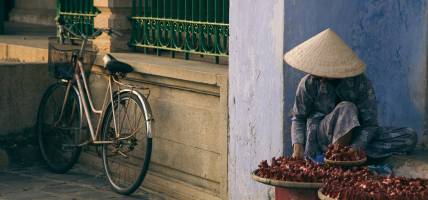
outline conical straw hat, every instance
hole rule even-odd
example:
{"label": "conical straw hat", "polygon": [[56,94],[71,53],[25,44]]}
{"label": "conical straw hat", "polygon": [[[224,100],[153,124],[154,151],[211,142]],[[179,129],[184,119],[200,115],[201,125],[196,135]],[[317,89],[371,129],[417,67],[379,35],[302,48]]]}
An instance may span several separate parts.
{"label": "conical straw hat", "polygon": [[336,33],[329,28],[316,35],[297,46],[285,54],[284,59],[290,66],[307,73],[322,77],[333,78],[344,78],[359,75],[365,71],[365,64],[346,44]]}

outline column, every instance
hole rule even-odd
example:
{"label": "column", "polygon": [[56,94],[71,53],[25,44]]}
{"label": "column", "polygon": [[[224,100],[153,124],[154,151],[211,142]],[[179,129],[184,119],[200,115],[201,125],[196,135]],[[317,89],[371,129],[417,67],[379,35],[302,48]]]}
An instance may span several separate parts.
{"label": "column", "polygon": [[255,169],[261,160],[282,155],[283,143],[283,123],[285,116],[283,109],[284,92],[283,58],[284,26],[284,0],[230,0],[230,32],[229,83],[229,153],[228,160],[229,200],[247,200],[274,199],[273,188],[251,180],[250,172]]}
{"label": "column", "polygon": [[108,34],[104,33],[95,40],[94,44],[99,48],[100,52],[116,52],[125,51],[129,49],[127,44],[130,39],[131,31],[131,24],[128,18],[131,14],[132,4],[132,0],[94,0],[94,6],[98,8],[102,12],[94,18],[94,24],[95,28],[111,28],[120,32],[124,35],[122,36],[109,36]]}

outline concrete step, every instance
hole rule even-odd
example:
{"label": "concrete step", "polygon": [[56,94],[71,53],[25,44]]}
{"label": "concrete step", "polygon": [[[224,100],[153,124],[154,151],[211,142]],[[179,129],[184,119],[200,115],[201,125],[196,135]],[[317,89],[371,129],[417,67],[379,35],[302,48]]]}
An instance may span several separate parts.
{"label": "concrete step", "polygon": [[52,26],[47,26],[30,24],[6,22],[5,25],[5,34],[0,35],[0,60],[4,60],[18,62],[27,62],[47,63],[48,55],[48,37],[56,35],[56,27]]}
{"label": "concrete step", "polygon": [[56,26],[50,26],[37,24],[33,24],[16,22],[12,22],[6,21],[4,24],[5,30],[4,34],[7,35],[17,35],[38,36],[55,36],[56,34]]}
{"label": "concrete step", "polygon": [[0,35],[0,59],[3,63],[7,62],[36,63],[47,63],[48,57],[48,38],[45,36],[32,36],[10,35]]}

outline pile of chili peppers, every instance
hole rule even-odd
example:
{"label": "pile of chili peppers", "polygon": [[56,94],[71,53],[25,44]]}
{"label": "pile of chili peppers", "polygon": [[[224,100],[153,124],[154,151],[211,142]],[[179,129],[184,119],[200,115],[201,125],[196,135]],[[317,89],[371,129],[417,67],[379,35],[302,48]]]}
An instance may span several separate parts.
{"label": "pile of chili peppers", "polygon": [[330,144],[325,155],[325,158],[330,160],[337,161],[357,161],[366,158],[366,155],[364,151],[359,149],[356,150],[351,148],[350,146],[344,146],[336,144]]}
{"label": "pile of chili peppers", "polygon": [[346,200],[428,200],[428,179],[413,179],[401,177],[386,177],[374,175],[365,171],[357,173],[352,173],[336,177],[331,176],[329,179],[326,179],[321,189],[323,194],[335,199]]}
{"label": "pile of chili peppers", "polygon": [[[313,162],[309,160],[301,160],[289,157],[281,157],[277,158],[273,157],[271,161],[271,165],[268,165],[268,161],[264,160],[260,163],[256,175],[260,177],[278,180],[297,182],[305,182],[320,183],[324,181],[324,179],[328,178],[332,176],[339,176],[345,171],[341,168],[325,165],[320,165]],[[363,169],[360,167],[355,167],[351,170],[358,170]]]}
{"label": "pile of chili peppers", "polygon": [[324,183],[321,189],[322,193],[334,199],[345,200],[428,200],[428,179],[413,179],[401,177],[394,177],[390,176],[386,177],[376,175],[370,172],[367,167],[352,167],[344,168],[327,165],[320,165],[308,160],[303,160],[287,157],[273,157],[270,166],[265,159],[260,163],[259,167],[256,171],[256,175],[260,177],[284,181],[301,182]]}

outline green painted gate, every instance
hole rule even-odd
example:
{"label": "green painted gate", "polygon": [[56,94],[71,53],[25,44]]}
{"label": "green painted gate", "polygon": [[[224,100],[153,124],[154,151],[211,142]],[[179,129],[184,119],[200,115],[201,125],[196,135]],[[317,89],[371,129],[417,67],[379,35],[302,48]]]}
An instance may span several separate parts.
{"label": "green painted gate", "polygon": [[[187,60],[191,54],[215,56],[217,64],[219,61],[219,57],[228,57],[229,53],[228,48],[229,26],[229,0],[133,0],[131,17],[132,31],[131,38],[129,45],[136,48],[143,48],[146,53],[150,49],[154,49],[159,56],[161,51],[170,51],[173,58],[176,52],[183,52]],[[68,27],[72,26],[72,28],[75,32],[82,33],[89,35],[94,32],[94,18],[100,11],[93,6],[93,0],[57,0],[57,20],[63,20]]]}
{"label": "green painted gate", "polygon": [[171,55],[174,57],[176,52],[183,52],[187,60],[190,54],[195,54],[215,56],[217,64],[219,61],[219,57],[228,57],[229,19],[229,0],[133,0],[133,8],[131,20],[132,26],[132,34],[130,44],[131,46],[144,48],[145,52],[149,49],[155,49],[159,55],[161,50],[171,51]]}
{"label": "green painted gate", "polygon": [[57,21],[62,19],[67,27],[72,27],[72,30],[77,33],[82,33],[86,35],[91,35],[94,31],[94,18],[99,12],[99,10],[93,6],[93,0],[57,0]]}

